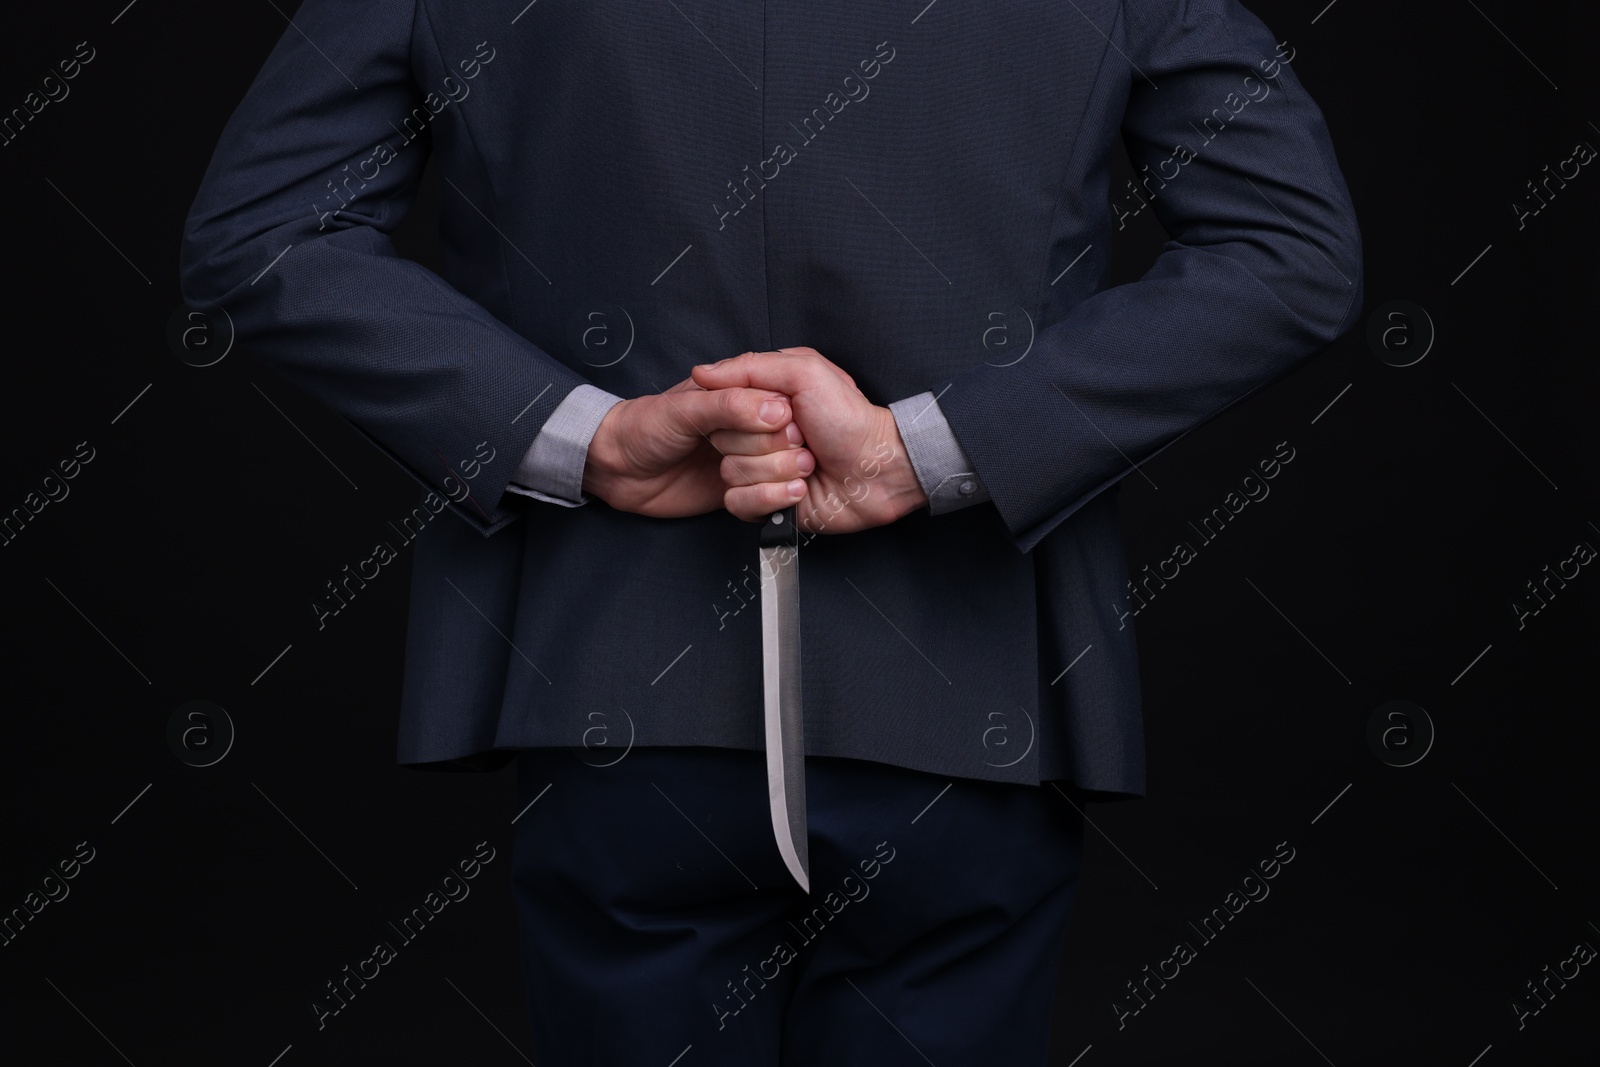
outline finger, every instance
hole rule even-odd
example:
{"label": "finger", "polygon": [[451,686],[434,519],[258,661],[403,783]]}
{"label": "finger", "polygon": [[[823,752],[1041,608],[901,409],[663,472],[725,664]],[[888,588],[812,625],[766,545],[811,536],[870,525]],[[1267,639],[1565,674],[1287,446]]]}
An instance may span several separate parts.
{"label": "finger", "polygon": [[724,495],[724,506],[732,514],[747,521],[763,521],[770,515],[798,502],[806,496],[807,483],[799,478],[788,482],[766,483],[745,487],[730,488]]}
{"label": "finger", "polygon": [[748,486],[771,482],[778,483],[808,476],[815,470],[815,459],[806,449],[796,449],[783,452],[753,456],[725,456],[720,465],[720,474],[725,484],[730,487]]}
{"label": "finger", "polygon": [[766,434],[755,434],[729,430],[714,431],[708,435],[712,446],[725,455],[753,456],[794,449],[805,442],[798,425],[792,422],[782,431]]}
{"label": "finger", "polygon": [[792,411],[787,400],[766,390],[734,387],[722,389],[660,393],[660,397],[670,405],[672,423],[681,433],[707,436],[716,430],[734,430],[751,433],[768,433],[781,431],[792,419]]}

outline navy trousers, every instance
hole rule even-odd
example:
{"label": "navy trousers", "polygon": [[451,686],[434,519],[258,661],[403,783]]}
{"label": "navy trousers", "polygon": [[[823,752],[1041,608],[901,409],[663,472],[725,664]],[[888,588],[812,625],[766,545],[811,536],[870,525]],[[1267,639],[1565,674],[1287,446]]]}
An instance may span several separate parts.
{"label": "navy trousers", "polygon": [[1082,861],[1082,816],[1055,788],[948,778],[866,761],[813,757],[806,760],[812,895],[803,894],[784,868],[770,826],[763,753],[699,747],[627,751],[544,748],[519,753],[513,874],[534,1047],[539,1067],[846,1067],[1044,1065],[1060,952]]}

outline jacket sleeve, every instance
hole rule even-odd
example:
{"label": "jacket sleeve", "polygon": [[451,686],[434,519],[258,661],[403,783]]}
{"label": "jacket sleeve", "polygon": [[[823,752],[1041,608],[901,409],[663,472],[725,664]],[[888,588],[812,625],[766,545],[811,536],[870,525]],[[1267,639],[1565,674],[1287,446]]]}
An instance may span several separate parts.
{"label": "jacket sleeve", "polygon": [[415,3],[392,0],[305,0],[227,124],[186,221],[180,266],[182,296],[191,307],[221,308],[233,324],[237,341],[357,428],[412,475],[450,500],[452,509],[486,536],[507,525],[531,502],[504,491],[550,412],[584,379],[427,269],[397,256],[389,236],[413,202],[436,126],[457,120],[471,100],[449,101],[446,88],[424,89],[413,80],[411,48],[434,48]]}
{"label": "jacket sleeve", "polygon": [[1255,390],[1288,374],[1340,336],[1361,305],[1361,241],[1351,201],[1320,111],[1291,70],[1293,51],[1235,0],[1126,0],[1104,67],[1129,81],[1121,133],[1141,185],[1117,192],[1116,221],[1148,204],[1171,237],[1142,279],[1096,293],[1039,333],[1029,358],[1005,368],[981,365],[933,387],[948,421],[978,471],[1016,546],[1026,552],[1085,503],[1179,438]]}

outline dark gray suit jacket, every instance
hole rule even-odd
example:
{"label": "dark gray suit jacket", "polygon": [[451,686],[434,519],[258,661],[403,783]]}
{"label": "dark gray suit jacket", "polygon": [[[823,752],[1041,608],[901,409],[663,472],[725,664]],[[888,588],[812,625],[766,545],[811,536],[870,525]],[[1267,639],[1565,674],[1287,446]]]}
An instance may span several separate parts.
{"label": "dark gray suit jacket", "polygon": [[[582,383],[625,397],[667,389],[698,364],[749,350],[809,344],[841,364],[879,404],[930,393],[993,501],[807,544],[800,560],[807,749],[960,776],[1031,783],[1054,777],[1113,794],[1145,790],[1137,665],[1113,486],[1140,462],[1316,353],[1346,330],[1361,303],[1360,236],[1321,114],[1295,77],[1292,52],[1236,0],[1000,0],[966,3],[499,0],[306,0],[223,134],[183,235],[182,287],[190,304],[226,308],[242,342],[352,423],[430,489],[418,513],[398,759],[421,766],[536,745],[762,745],[755,528],[722,513],[671,521],[542,501],[506,491],[552,412]],[[444,180],[442,277],[395,255],[387,235],[405,214],[430,156]],[[1112,231],[1148,209],[1172,238],[1139,283],[1104,286]],[[1132,188],[1111,188],[1110,163],[1120,137],[1140,173]]]}

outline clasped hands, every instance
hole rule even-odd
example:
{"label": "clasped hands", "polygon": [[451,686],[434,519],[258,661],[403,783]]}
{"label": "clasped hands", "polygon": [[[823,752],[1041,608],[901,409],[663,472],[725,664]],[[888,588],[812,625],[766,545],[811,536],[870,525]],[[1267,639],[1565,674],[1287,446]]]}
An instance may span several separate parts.
{"label": "clasped hands", "polygon": [[889,524],[927,503],[889,408],[871,404],[849,375],[812,348],[800,347],[746,354],[693,368],[691,377],[659,394],[623,400],[607,411],[590,443],[582,487],[615,509],[656,517],[686,517],[723,509],[754,522],[794,504],[800,528],[816,533],[843,533]]}

